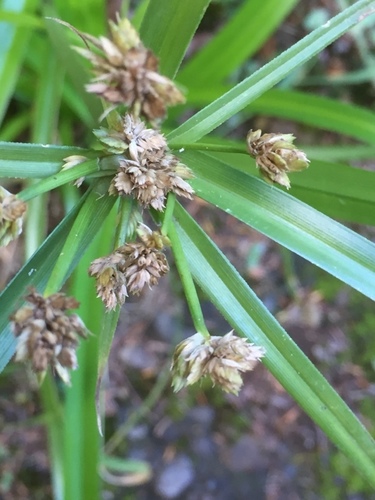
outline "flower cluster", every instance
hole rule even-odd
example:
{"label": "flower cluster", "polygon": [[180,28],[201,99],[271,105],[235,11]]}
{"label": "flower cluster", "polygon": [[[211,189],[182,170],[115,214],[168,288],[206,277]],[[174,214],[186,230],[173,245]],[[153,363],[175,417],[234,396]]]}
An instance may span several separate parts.
{"label": "flower cluster", "polygon": [[76,350],[78,344],[78,336],[86,338],[86,329],[81,319],[75,314],[68,316],[65,312],[70,309],[75,309],[80,305],[75,299],[62,293],[57,293],[44,297],[32,289],[25,299],[31,305],[26,305],[17,310],[11,317],[13,332],[17,338],[16,361],[31,361],[32,369],[43,378],[48,366],[52,366],[64,382],[70,384],[69,370],[78,368]]}
{"label": "flower cluster", "polygon": [[248,343],[246,339],[237,337],[231,331],[223,336],[212,336],[207,340],[201,333],[197,333],[178,344],[175,350],[171,367],[173,379],[172,384],[176,392],[188,385],[194,384],[204,376],[209,376],[214,384],[218,384],[223,390],[237,395],[243,384],[241,372],[251,371],[259,359],[264,356],[265,352],[264,348]]}
{"label": "flower cluster", "polygon": [[92,63],[95,76],[94,81],[86,86],[86,90],[97,95],[114,104],[125,104],[135,116],[143,116],[152,122],[163,118],[166,113],[166,107],[185,102],[184,97],[172,81],[158,72],[159,63],[156,56],[142,44],[138,34],[127,19],[118,19],[116,23],[110,22],[111,39],[104,37],[96,38],[88,34],[80,33],[83,39],[93,45],[99,53],[83,48],[75,47],[78,52]]}
{"label": "flower cluster", "polygon": [[296,138],[291,134],[275,134],[271,133],[262,135],[262,131],[258,130],[254,131],[250,130],[247,136],[247,144],[250,155],[254,157],[257,165],[263,177],[267,180],[285,186],[288,190],[290,187],[290,183],[287,172],[297,172],[308,168],[309,161],[304,153],[296,148],[293,142]]}
{"label": "flower cluster", "polygon": [[119,130],[110,132],[102,128],[94,132],[107,151],[118,154],[118,170],[109,188],[110,194],[125,195],[132,195],[144,207],[152,207],[157,210],[163,210],[167,193],[172,192],[190,199],[194,192],[190,185],[184,180],[192,176],[190,170],[180,162],[178,158],[169,152],[165,137],[160,132],[146,127],[144,123],[128,114],[121,122]]}
{"label": "flower cluster", "polygon": [[150,288],[158,283],[159,278],[167,273],[169,269],[168,263],[164,253],[161,250],[169,243],[167,238],[162,236],[159,232],[152,232],[143,225],[137,231],[141,240],[140,242],[128,243],[118,248],[111,254],[105,257],[99,258],[92,262],[89,269],[89,274],[96,278],[96,283],[97,295],[105,304],[107,309],[111,310],[124,303],[125,299],[129,292],[136,295],[140,293],[145,285],[149,286]]}
{"label": "flower cluster", "polygon": [[4,188],[0,186],[0,246],[5,246],[12,240],[18,237],[22,231],[23,216],[27,208],[26,203],[19,199],[14,195],[13,195]]}

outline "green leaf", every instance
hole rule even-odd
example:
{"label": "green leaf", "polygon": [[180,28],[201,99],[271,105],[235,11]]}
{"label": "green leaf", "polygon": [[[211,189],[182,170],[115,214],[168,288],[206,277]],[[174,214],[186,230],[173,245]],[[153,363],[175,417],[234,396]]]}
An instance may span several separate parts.
{"label": "green leaf", "polygon": [[342,451],[346,454],[353,464],[372,486],[375,486],[375,443],[369,434],[338,395],[272,316],[230,263],[181,206],[177,205],[175,212],[178,232],[193,275],[198,284],[233,327],[257,345],[265,346],[266,354],[263,362],[289,393]]}
{"label": "green leaf", "polygon": [[[375,144],[375,113],[371,110],[360,107],[353,104],[340,102],[330,98],[314,95],[310,93],[276,89],[271,89],[253,101],[245,108],[242,117],[243,121],[255,114],[259,114],[288,119],[325,130],[334,131],[370,144]],[[208,103],[220,97],[223,93],[228,91],[229,86],[216,86],[212,87],[189,87],[189,105],[204,106]],[[325,147],[321,147],[324,153]]]}
{"label": "green leaf", "polygon": [[23,113],[19,113],[11,118],[7,119],[7,123],[3,126],[0,132],[0,141],[13,141],[29,126],[30,122],[30,116],[29,111]]}
{"label": "green leaf", "polygon": [[[89,81],[89,77],[84,60],[71,48],[72,40],[70,30],[66,27],[61,25],[50,19],[46,19],[45,24],[48,36],[49,36],[48,43],[51,43],[55,51],[55,55],[66,71],[71,83],[86,109],[86,114],[92,119],[86,125],[92,128],[97,124],[98,118],[102,112],[100,100],[95,96],[86,92],[84,86]],[[80,45],[80,38],[76,35],[77,42],[76,45]],[[48,9],[48,14],[51,13]]]}
{"label": "green leaf", "polygon": [[145,45],[153,50],[160,59],[160,69],[161,73],[169,77],[173,77],[177,71],[191,39],[193,36],[208,5],[210,0],[150,0],[149,4],[143,19],[140,30],[140,35],[142,40]]}
{"label": "green leaf", "polygon": [[[48,192],[58,187],[99,171],[98,160],[90,160],[71,168],[63,170],[52,176],[31,185],[19,193],[18,196],[21,200],[27,201],[43,193]],[[104,176],[108,174],[103,171]]]}
{"label": "green leaf", "polygon": [[105,220],[116,201],[116,197],[107,195],[109,181],[105,179],[96,182],[92,187],[90,193],[75,220],[71,230],[64,244],[63,248],[50,276],[48,284],[49,293],[53,293],[59,290],[80,260],[82,256]]}
{"label": "green leaf", "polygon": [[299,65],[303,64],[340,36],[353,27],[365,17],[371,13],[370,7],[373,2],[372,0],[360,0],[348,8],[321,27],[311,33],[246,79],[218,99],[190,118],[178,128],[168,135],[170,146],[177,142],[194,142],[210,132],[249,104],[280,81]]}
{"label": "green leaf", "polygon": [[0,177],[25,178],[38,178],[47,177],[60,171],[66,157],[73,155],[82,155],[90,158],[97,154],[78,147],[58,146],[47,144],[36,144],[14,143],[0,142]]}
{"label": "green leaf", "polygon": [[78,2],[74,0],[55,0],[52,2],[57,12],[56,16],[72,24],[78,29],[88,32],[94,35],[103,35],[106,30],[106,21],[107,17],[106,4],[103,0],[81,0]]}
{"label": "green leaf", "polygon": [[[9,101],[13,93],[23,62],[28,46],[28,42],[30,35],[30,26],[14,25],[10,19],[8,22],[4,21],[0,22],[0,79],[1,83],[0,104],[0,124],[6,112]],[[32,13],[37,4],[37,0],[3,0],[0,5],[2,14],[6,19],[7,15],[21,16],[21,17]]]}
{"label": "green leaf", "polygon": [[[308,169],[300,173],[290,175],[292,186],[291,193],[297,198],[318,209],[329,216],[352,222],[375,225],[375,219],[373,187],[375,183],[375,172],[358,169],[342,164],[313,160]],[[256,174],[255,161],[247,154],[239,154],[215,152],[210,152],[211,155],[245,173]],[[240,144],[236,147],[240,149]],[[305,148],[301,148],[305,153]]]}
{"label": "green leaf", "polygon": [[277,0],[246,0],[238,9],[232,18],[218,33],[214,35],[213,39],[193,56],[179,74],[178,79],[183,85],[199,87],[210,86],[214,82],[221,82],[243,63],[260,48],[296,4],[298,0],[285,0],[281,2]]}
{"label": "green leaf", "polygon": [[255,101],[253,101],[249,107],[250,113],[261,113],[265,115],[285,118],[333,132],[334,131],[370,144],[375,145],[375,113],[369,109],[362,108],[358,106],[337,101],[327,98],[301,92],[280,90],[273,90],[266,93]]}
{"label": "green leaf", "polygon": [[54,52],[50,46],[44,46],[38,55],[44,62],[43,69],[40,74],[38,84],[34,96],[34,103],[31,142],[35,142],[39,143],[46,142],[51,142],[56,135],[57,125],[61,103],[62,90],[64,79],[64,72],[59,62],[54,56]]}
{"label": "green leaf", "polygon": [[228,165],[203,153],[187,151],[180,156],[183,162],[191,168],[197,177],[191,181],[197,195],[249,225],[330,273],[369,297],[375,300],[375,245],[352,231],[296,199],[280,189],[250,175],[235,169]]}
{"label": "green leaf", "polygon": [[[24,12],[5,10],[0,10],[0,21],[4,21],[15,26],[24,28],[26,27],[39,29],[43,28],[43,23],[41,19],[35,15]],[[15,6],[15,2],[13,2],[13,6]],[[19,5],[22,3],[20,1]]]}

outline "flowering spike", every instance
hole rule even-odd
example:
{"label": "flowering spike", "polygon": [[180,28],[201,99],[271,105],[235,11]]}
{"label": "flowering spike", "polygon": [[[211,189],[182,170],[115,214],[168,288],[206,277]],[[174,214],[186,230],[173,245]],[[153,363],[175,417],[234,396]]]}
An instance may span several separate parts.
{"label": "flowering spike", "polygon": [[197,333],[178,344],[175,350],[171,367],[172,375],[172,384],[175,393],[184,387],[195,383],[204,376],[209,376],[214,384],[220,385],[223,390],[237,395],[243,384],[241,373],[252,370],[259,359],[264,356],[265,352],[264,348],[248,343],[246,339],[237,337],[232,330],[224,336],[212,336],[208,339]]}
{"label": "flowering spike", "polygon": [[95,53],[83,48],[75,47],[78,52],[92,63],[95,77],[91,83],[86,86],[87,91],[98,95],[113,104],[126,104],[134,116],[142,116],[154,123],[165,117],[167,106],[175,105],[184,102],[185,98],[172,81],[158,72],[159,64],[158,58],[148,49],[142,43],[136,31],[128,20],[118,18],[116,23],[110,21],[111,40],[105,37],[96,38],[84,33],[79,33],[82,38],[96,47],[100,53]]}
{"label": "flowering spike", "polygon": [[28,304],[22,307],[13,313],[10,319],[13,331],[17,339],[16,354],[15,361],[30,361],[33,369],[37,374],[38,380],[42,381],[49,365],[51,366],[65,383],[70,384],[69,370],[78,368],[76,350],[78,343],[78,335],[86,339],[87,331],[81,319],[75,314],[68,316],[65,311],[69,309],[76,309],[80,304],[72,297],[68,297],[62,293],[53,294],[45,298],[32,289],[26,297]]}
{"label": "flowering spike", "polygon": [[167,193],[172,192],[190,199],[194,192],[190,185],[184,180],[192,177],[191,171],[169,152],[166,140],[163,134],[151,128],[147,128],[141,120],[135,118],[127,114],[122,121],[122,131],[117,130],[112,132],[101,129],[95,132],[96,136],[104,146],[107,152],[118,154],[118,170],[110,185],[109,193],[113,195],[131,195],[144,207],[152,207],[157,210],[162,210],[165,204]]}
{"label": "flowering spike", "polygon": [[260,170],[261,175],[268,181],[279,184],[289,189],[290,183],[287,172],[298,172],[308,167],[309,161],[304,153],[298,149],[293,143],[296,138],[291,134],[262,134],[261,130],[254,131],[250,130],[247,136],[247,144],[250,155],[255,158],[257,166]]}
{"label": "flowering spike", "polygon": [[153,232],[146,227],[142,223],[137,230],[142,242],[127,243],[116,249],[116,251],[108,256],[97,259],[92,262],[89,269],[89,275],[96,278],[96,287],[98,296],[102,299],[108,310],[114,309],[119,305],[123,304],[128,293],[128,291],[133,294],[138,295],[146,284],[150,288],[158,283],[159,278],[167,273],[169,269],[168,263],[164,253],[160,250],[169,243],[169,240],[158,232]]}

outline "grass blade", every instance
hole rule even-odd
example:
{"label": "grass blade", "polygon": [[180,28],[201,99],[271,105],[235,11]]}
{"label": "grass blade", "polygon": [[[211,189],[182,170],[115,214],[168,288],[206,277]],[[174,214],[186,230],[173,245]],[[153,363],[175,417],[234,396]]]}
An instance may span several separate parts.
{"label": "grass blade", "polygon": [[191,182],[198,196],[227,212],[340,279],[370,298],[375,299],[375,245],[364,238],[279,189],[247,174],[234,169],[229,165],[202,153],[186,151],[181,157],[183,162],[191,168],[197,176]]}
{"label": "grass blade", "polygon": [[[0,23],[0,79],[1,83],[0,104],[0,124],[6,112],[8,104],[14,90],[28,46],[28,42],[32,28],[28,26],[24,26],[4,21]],[[37,0],[12,0],[12,2],[3,2],[0,6],[5,15],[8,12],[14,15],[31,14],[34,10],[37,4]]]}
{"label": "grass blade", "polygon": [[360,0],[327,23],[314,31],[246,79],[215,101],[189,119],[183,124],[168,135],[170,146],[177,142],[194,142],[210,132],[253,101],[280,81],[299,65],[303,64],[344,33],[353,27],[365,17],[373,12],[370,7],[374,5],[373,0]]}
{"label": "grass blade", "polygon": [[140,28],[140,33],[143,43],[154,51],[160,59],[160,71],[167,76],[173,77],[177,71],[191,39],[193,36],[208,5],[210,0],[150,0]]}
{"label": "grass blade", "polygon": [[179,74],[178,79],[184,86],[203,87],[214,82],[221,82],[258,50],[270,36],[296,4],[298,0],[285,0],[281,2],[277,0],[247,0],[242,4],[229,22],[214,36],[212,40],[197,53],[186,65]]}
{"label": "grass blade", "polygon": [[369,434],[343,401],[272,316],[229,262],[181,206],[176,205],[175,215],[178,222],[177,228],[193,275],[198,284],[233,327],[258,345],[266,347],[264,363],[289,393],[340,449],[345,453],[352,463],[371,485],[375,487],[375,443]]}

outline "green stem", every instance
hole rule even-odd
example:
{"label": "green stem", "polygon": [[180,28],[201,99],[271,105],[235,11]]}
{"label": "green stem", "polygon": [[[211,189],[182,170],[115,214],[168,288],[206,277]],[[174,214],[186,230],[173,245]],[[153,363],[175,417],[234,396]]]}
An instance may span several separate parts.
{"label": "green stem", "polygon": [[171,221],[173,216],[174,206],[175,208],[176,195],[173,193],[169,193],[168,196],[167,201],[166,208],[164,212],[163,223],[161,229],[161,234],[164,236],[168,235],[169,230]]}
{"label": "green stem", "polygon": [[40,395],[45,413],[47,417],[48,441],[49,454],[52,465],[51,477],[54,495],[55,500],[63,500],[64,496],[64,488],[65,484],[63,460],[62,459],[63,437],[63,418],[62,409],[57,389],[56,384],[50,371],[48,371],[40,388]]}
{"label": "green stem", "polygon": [[203,314],[200,305],[200,303],[192,276],[189,269],[186,257],[175,227],[174,224],[170,224],[168,233],[175,259],[176,264],[183,286],[186,298],[196,331],[202,334],[207,340],[211,337],[205,325]]}
{"label": "green stem", "polygon": [[116,227],[116,231],[114,237],[113,250],[124,244],[128,238],[132,226],[131,222],[131,218],[133,214],[133,210],[136,203],[134,199],[130,197],[120,197],[120,200],[118,212],[118,221]]}

